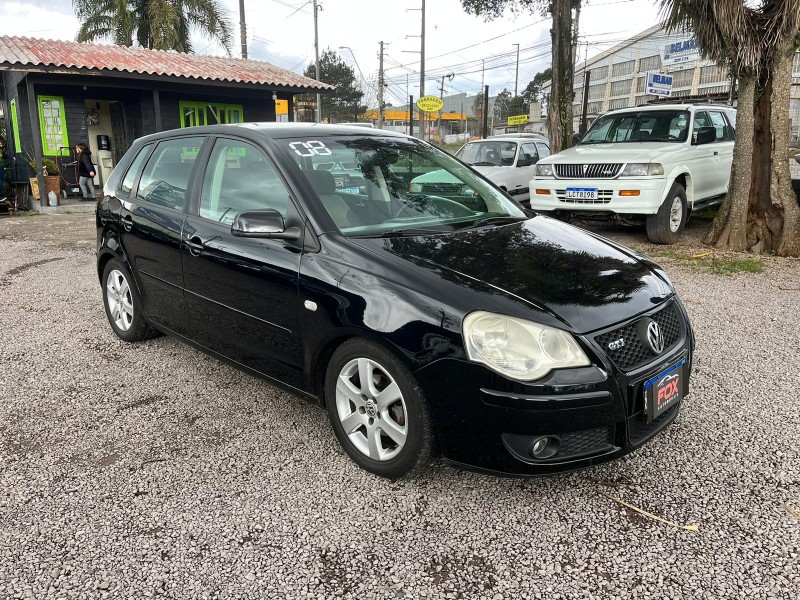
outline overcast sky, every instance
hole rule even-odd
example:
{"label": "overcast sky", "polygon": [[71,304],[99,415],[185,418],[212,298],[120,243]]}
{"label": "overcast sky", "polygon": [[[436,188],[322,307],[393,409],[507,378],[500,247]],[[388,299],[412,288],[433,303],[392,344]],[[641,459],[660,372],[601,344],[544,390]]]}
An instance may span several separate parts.
{"label": "overcast sky", "polygon": [[[516,44],[520,45],[518,87],[520,93],[534,75],[548,66],[550,61],[550,22],[537,13],[507,14],[502,18],[488,22],[464,12],[459,0],[426,0],[426,93],[438,95],[442,75],[455,74],[452,80],[445,80],[445,95],[461,92],[476,93],[481,89],[483,59],[485,66],[484,80],[493,95],[507,88],[513,92],[515,83]],[[374,98],[378,67],[379,41],[386,42],[385,64],[388,87],[387,101],[396,105],[404,103],[407,93],[419,97],[420,0],[319,0],[319,51],[330,48],[340,52],[343,59],[363,75],[368,96]],[[245,0],[249,58],[266,61],[300,73],[315,58],[312,0]],[[580,58],[594,55],[655,24],[659,15],[655,0],[589,0],[584,2],[580,26]],[[0,0],[0,35],[15,35],[54,39],[74,39],[79,25],[73,13],[71,0]],[[233,50],[236,57],[240,51],[238,0],[221,0],[228,10],[235,41]],[[222,49],[207,39],[197,37],[193,42],[198,54],[222,54]]]}

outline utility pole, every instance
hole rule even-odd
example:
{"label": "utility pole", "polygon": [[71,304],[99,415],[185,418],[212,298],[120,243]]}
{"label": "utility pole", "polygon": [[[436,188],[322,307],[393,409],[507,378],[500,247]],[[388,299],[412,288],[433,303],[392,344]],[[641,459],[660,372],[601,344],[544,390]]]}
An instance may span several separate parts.
{"label": "utility pole", "polygon": [[380,40],[379,70],[378,79],[378,88],[377,92],[378,102],[378,119],[377,128],[382,130],[384,123],[384,69],[383,65],[384,51],[384,42]]}
{"label": "utility pole", "polygon": [[590,71],[585,68],[584,73],[584,85],[582,107],[582,113],[579,128],[579,132],[582,138],[584,136],[587,130],[587,116],[589,92],[590,80]]}
{"label": "utility pole", "polygon": [[[423,97],[425,93],[424,89],[425,75],[425,0],[421,0],[421,35],[420,68],[420,97]],[[424,115],[424,111],[420,110],[420,139],[425,139],[424,125],[425,121]]]}
{"label": "utility pole", "polygon": [[246,24],[245,15],[244,0],[239,0],[240,24],[241,50],[241,57],[246,60],[248,57],[246,35]]}
{"label": "utility pole", "polygon": [[484,86],[483,110],[482,129],[482,138],[488,137],[488,119],[489,97],[489,86]]}
{"label": "utility pole", "polygon": [[485,76],[484,78],[485,72],[485,61],[486,60],[482,59],[482,72],[481,70],[482,76],[481,84],[481,88],[482,90],[484,86],[484,82]]}
{"label": "utility pole", "polygon": [[409,136],[413,137],[413,112],[414,98],[413,96],[409,96]]}
{"label": "utility pole", "polygon": [[515,81],[514,94],[515,99],[518,94],[518,83],[519,61],[519,54],[520,44],[511,44],[517,46],[516,61]]}
{"label": "utility pole", "polygon": [[[314,22],[314,34],[315,58],[316,80],[320,82],[319,48],[318,39],[318,10],[319,12],[318,0],[313,0]],[[316,104],[315,119],[316,123],[321,123],[321,97],[318,92],[316,95]]]}
{"label": "utility pole", "polygon": [[[443,102],[444,96],[444,82],[445,78],[451,81],[454,77],[454,73],[450,73],[442,76],[442,80],[440,90],[440,97]],[[438,126],[437,127],[439,139],[441,143],[442,137],[441,125],[442,115],[442,109],[439,112]]]}

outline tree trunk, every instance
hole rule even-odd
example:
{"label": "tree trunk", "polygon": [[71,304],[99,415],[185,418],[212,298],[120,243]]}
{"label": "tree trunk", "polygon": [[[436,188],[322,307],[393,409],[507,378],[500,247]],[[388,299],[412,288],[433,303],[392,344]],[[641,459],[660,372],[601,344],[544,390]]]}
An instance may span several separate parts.
{"label": "tree trunk", "polygon": [[552,69],[551,96],[548,105],[548,124],[551,149],[551,153],[556,153],[571,146],[572,130],[573,75],[572,12],[574,0],[552,0],[551,11],[553,22],[551,31],[552,49]]}
{"label": "tree trunk", "polygon": [[759,77],[740,80],[736,141],[729,193],[719,212],[705,241],[721,249],[759,253],[772,252],[787,256],[800,256],[800,209],[791,186],[788,149],[789,121],[785,108],[789,103],[793,52],[787,48],[776,54],[772,65],[765,67]]}

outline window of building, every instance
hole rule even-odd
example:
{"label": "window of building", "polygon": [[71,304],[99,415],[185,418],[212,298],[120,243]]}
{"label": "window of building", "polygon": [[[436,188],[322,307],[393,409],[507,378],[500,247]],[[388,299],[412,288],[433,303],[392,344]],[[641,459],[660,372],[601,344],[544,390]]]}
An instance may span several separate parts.
{"label": "window of building", "polygon": [[608,66],[605,66],[596,68],[590,70],[590,81],[598,81],[603,80],[607,78],[608,70]]}
{"label": "window of building", "polygon": [[22,151],[22,147],[20,139],[18,110],[17,109],[16,98],[10,100],[10,105],[13,140],[13,148],[16,154]]}
{"label": "window of building", "polygon": [[587,104],[587,114],[599,114],[602,110],[602,102],[591,102]]}
{"label": "window of building", "polygon": [[240,123],[243,122],[243,107],[240,105],[182,101],[179,104],[181,116],[181,127],[187,127],[218,124]]}
{"label": "window of building", "polygon": [[673,77],[673,88],[686,87],[690,87],[692,84],[694,76],[694,68],[689,68],[691,69],[686,69],[677,71],[671,74]]}
{"label": "window of building", "polygon": [[651,94],[647,94],[642,96],[637,97],[637,101],[636,102],[637,106],[644,105],[651,101],[656,100],[658,96]]}
{"label": "window of building", "polygon": [[137,199],[148,201],[163,206],[180,210],[184,207],[187,190],[197,154],[193,149],[200,148],[204,140],[202,136],[167,140],[159,143],[149,159],[140,179],[137,194]]}
{"label": "window of building", "polygon": [[700,81],[700,85],[711,84],[717,84],[721,82],[725,82],[727,79],[727,70],[717,65],[709,65],[701,68]]}
{"label": "window of building", "polygon": [[230,225],[238,213],[253,210],[276,210],[286,218],[289,198],[289,192],[271,162],[261,150],[246,142],[229,139],[219,139],[215,144],[208,165],[203,183],[199,212],[200,217]]}
{"label": "window of building", "polygon": [[71,149],[69,145],[63,97],[47,96],[38,96],[38,105],[43,151],[44,155],[70,155]]}
{"label": "window of building", "polygon": [[626,75],[630,75],[633,71],[635,61],[631,60],[612,65],[612,77],[622,76]]}
{"label": "window of building", "polygon": [[639,72],[643,72],[654,71],[658,70],[661,66],[661,58],[659,55],[655,55],[644,58],[641,58],[639,64]]}
{"label": "window of building", "polygon": [[611,96],[615,96],[626,95],[630,94],[631,86],[631,80],[622,80],[620,81],[616,81],[611,83]]}
{"label": "window of building", "polygon": [[623,108],[627,108],[629,105],[629,98],[621,98],[619,99],[610,100],[609,106],[609,110],[619,109]]}
{"label": "window of building", "polygon": [[595,100],[603,97],[605,92],[606,84],[602,84],[590,85],[589,88],[589,100]]}

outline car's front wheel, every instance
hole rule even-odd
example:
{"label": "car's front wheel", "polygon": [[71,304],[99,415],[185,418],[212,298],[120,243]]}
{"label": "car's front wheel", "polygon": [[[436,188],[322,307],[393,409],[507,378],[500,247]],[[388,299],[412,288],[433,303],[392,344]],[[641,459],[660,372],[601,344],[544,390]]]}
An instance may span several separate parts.
{"label": "car's front wheel", "polygon": [[114,333],[121,339],[127,342],[136,342],[154,337],[158,333],[149,326],[142,313],[141,303],[128,270],[120,260],[113,258],[104,267],[102,280],[104,284],[103,297],[107,317]]}
{"label": "car's front wheel", "polygon": [[686,192],[682,185],[674,182],[669,193],[656,214],[647,216],[646,227],[648,239],[652,242],[658,244],[674,244],[680,236],[685,226],[688,214]]}
{"label": "car's front wheel", "polygon": [[327,412],[336,436],[350,458],[365,470],[383,477],[397,478],[417,473],[427,465],[432,454],[434,437],[431,416],[423,395],[410,371],[386,349],[366,340],[352,339],[340,346],[332,357],[327,370],[325,390]]}

